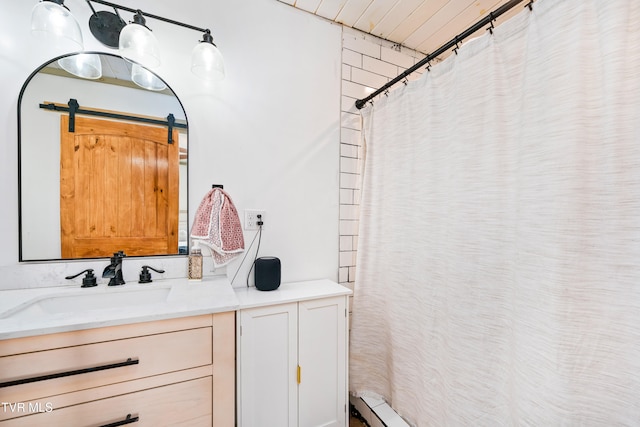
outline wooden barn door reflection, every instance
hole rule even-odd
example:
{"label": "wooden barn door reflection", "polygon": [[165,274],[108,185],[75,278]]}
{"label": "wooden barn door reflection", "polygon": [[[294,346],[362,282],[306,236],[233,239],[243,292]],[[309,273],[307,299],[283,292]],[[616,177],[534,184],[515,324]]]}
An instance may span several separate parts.
{"label": "wooden barn door reflection", "polygon": [[69,117],[64,114],[61,118],[61,154],[60,205],[62,258],[106,257],[121,249],[128,255],[178,254],[179,175],[179,159],[178,132],[173,130],[173,143],[169,145],[167,128],[75,116],[75,132],[69,132]]}

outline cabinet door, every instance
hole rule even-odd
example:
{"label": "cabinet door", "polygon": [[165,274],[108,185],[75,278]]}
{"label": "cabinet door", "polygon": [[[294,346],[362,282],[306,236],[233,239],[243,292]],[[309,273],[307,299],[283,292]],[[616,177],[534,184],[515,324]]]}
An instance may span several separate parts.
{"label": "cabinet door", "polygon": [[240,344],[239,348],[240,404],[239,425],[246,427],[262,427],[266,426],[293,427],[298,425],[297,410],[297,303],[286,304],[245,310],[240,310]]}
{"label": "cabinet door", "polygon": [[344,427],[347,421],[346,396],[347,385],[346,370],[347,343],[346,326],[346,302],[344,296],[299,302],[299,357],[300,373],[299,396],[299,427],[339,426]]}

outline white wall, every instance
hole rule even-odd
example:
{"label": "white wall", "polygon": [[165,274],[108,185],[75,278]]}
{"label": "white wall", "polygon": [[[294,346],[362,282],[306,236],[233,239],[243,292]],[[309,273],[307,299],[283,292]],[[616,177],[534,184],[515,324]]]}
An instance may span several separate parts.
{"label": "white wall", "polygon": [[[268,213],[259,254],[280,256],[283,266],[283,282],[325,277],[338,280],[338,203],[340,106],[341,28],[273,0],[254,0],[247,2],[196,0],[189,2],[189,8],[181,9],[172,3],[147,0],[121,0],[121,4],[211,29],[217,44],[225,57],[227,78],[220,83],[206,84],[189,73],[189,53],[201,34],[151,19],[147,22],[163,46],[164,62],[155,71],[169,83],[184,105],[190,125],[190,216],[194,213],[202,197],[213,183],[224,184],[240,212],[248,208],[264,209]],[[37,44],[29,32],[30,11],[35,1],[6,2],[0,17],[0,65],[3,95],[0,99],[0,200],[0,289],[56,285],[64,282],[63,276],[90,267],[102,269],[106,261],[33,264],[18,264],[17,149],[17,99],[20,88],[30,73],[51,57],[45,46]],[[126,260],[124,271],[126,280],[136,280],[140,263],[145,262],[168,269],[167,278],[185,275],[185,258],[165,257],[151,260]],[[87,26],[90,11],[84,0],[66,0],[66,4],[78,19],[83,30],[86,50],[106,50],[91,35]],[[248,265],[239,274],[235,284],[243,285]],[[247,246],[253,237],[252,231],[245,234]],[[236,271],[237,262],[229,267],[230,275]],[[131,17],[123,12],[126,21]]]}

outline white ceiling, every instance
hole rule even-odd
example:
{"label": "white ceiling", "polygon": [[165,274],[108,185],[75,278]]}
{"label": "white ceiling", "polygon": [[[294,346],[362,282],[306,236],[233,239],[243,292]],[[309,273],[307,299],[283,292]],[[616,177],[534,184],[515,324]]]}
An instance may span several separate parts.
{"label": "white ceiling", "polygon": [[[473,1],[457,0],[278,0],[297,8],[379,37],[426,54],[431,53],[508,1],[509,0],[477,0]],[[497,25],[521,11],[528,2],[524,1],[499,18],[493,25]]]}

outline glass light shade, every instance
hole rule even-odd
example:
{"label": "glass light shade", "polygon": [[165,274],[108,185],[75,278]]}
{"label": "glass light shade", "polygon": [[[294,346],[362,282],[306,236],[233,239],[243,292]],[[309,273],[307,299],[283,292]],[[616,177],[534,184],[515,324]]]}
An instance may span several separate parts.
{"label": "glass light shade", "polygon": [[68,72],[76,76],[87,79],[99,79],[102,75],[102,67],[99,55],[82,53],[62,58],[58,60],[59,66]]}
{"label": "glass light shade", "polygon": [[126,58],[151,68],[159,66],[161,62],[160,57],[160,50],[158,41],[151,31],[143,25],[136,23],[130,23],[123,28],[120,34],[119,41],[119,54]]}
{"label": "glass light shade", "polygon": [[133,82],[139,86],[146,89],[154,91],[160,91],[166,89],[166,84],[159,78],[153,73],[138,64],[133,64],[132,68],[131,77]]}
{"label": "glass light shade", "polygon": [[225,75],[224,63],[222,55],[216,46],[209,42],[204,41],[199,43],[194,48],[192,52],[192,62],[191,69],[194,74],[199,77],[208,80],[220,80],[224,79]]}
{"label": "glass light shade", "polygon": [[52,1],[41,1],[35,5],[32,11],[31,22],[31,29],[32,35],[42,39],[49,46],[54,48],[56,54],[67,53],[73,51],[83,51],[83,39],[81,30],[78,23],[68,9]]}

